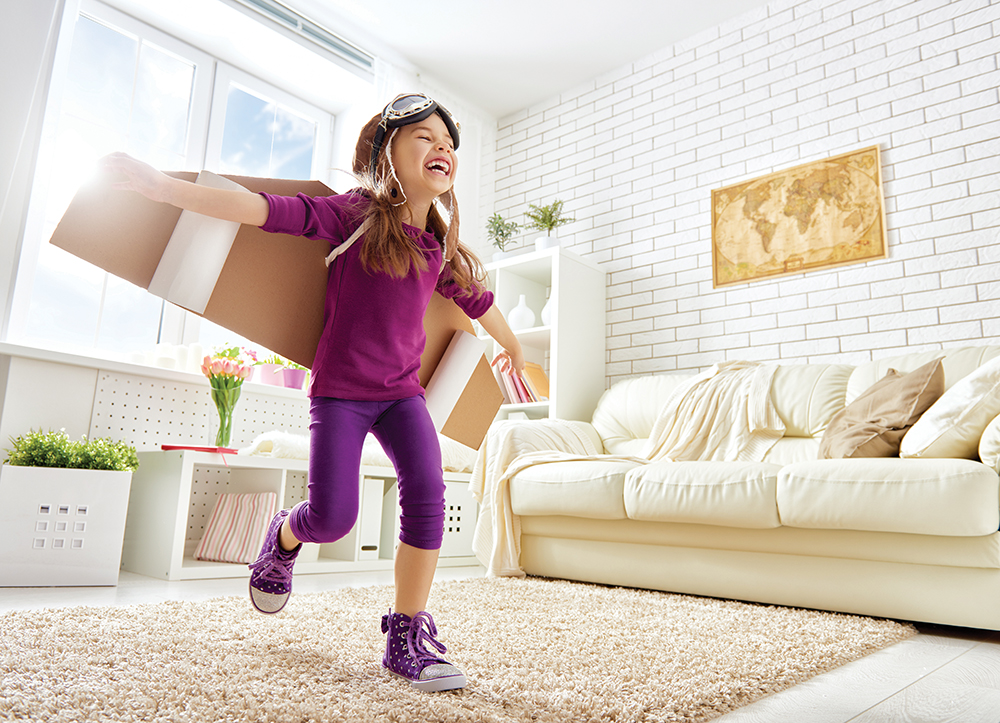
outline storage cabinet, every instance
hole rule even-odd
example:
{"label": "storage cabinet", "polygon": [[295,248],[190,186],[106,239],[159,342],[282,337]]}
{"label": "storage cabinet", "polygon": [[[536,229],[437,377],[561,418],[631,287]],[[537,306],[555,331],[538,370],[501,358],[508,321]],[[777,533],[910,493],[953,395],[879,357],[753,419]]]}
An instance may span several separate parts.
{"label": "storage cabinet", "polygon": [[[220,493],[275,492],[280,506],[287,509],[307,497],[308,462],[301,460],[219,454],[189,450],[139,452],[140,466],[133,476],[122,558],[122,568],[140,574],[170,580],[250,576],[246,565],[200,561],[193,556]],[[364,466],[360,473],[361,501],[357,526],[343,539],[327,545],[304,544],[294,569],[297,574],[391,569],[398,532],[398,497],[394,470],[389,467]],[[460,566],[478,564],[471,550],[477,506],[468,489],[468,474],[445,473],[446,487],[445,535],[439,566]]]}
{"label": "storage cabinet", "polygon": [[[513,412],[523,412],[530,418],[556,418],[589,421],[606,386],[606,302],[605,273],[598,265],[559,246],[527,253],[491,263],[486,266],[497,306],[507,318],[522,294],[535,316],[535,325],[528,329],[514,329],[528,361],[541,364],[549,379],[549,398],[546,402],[527,404],[504,404],[498,414],[498,419],[506,419]],[[551,317],[548,324],[543,323],[542,311],[548,302]],[[500,346],[493,344],[493,355],[499,352]]]}

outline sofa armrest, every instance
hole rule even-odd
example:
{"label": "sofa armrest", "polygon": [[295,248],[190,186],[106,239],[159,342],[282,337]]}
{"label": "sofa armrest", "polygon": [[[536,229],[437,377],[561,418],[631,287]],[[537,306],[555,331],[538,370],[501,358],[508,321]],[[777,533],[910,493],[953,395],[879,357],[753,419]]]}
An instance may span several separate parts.
{"label": "sofa armrest", "polygon": [[[521,445],[526,443],[531,447],[520,450],[524,452],[568,451],[534,443],[536,439],[535,435],[531,435],[532,425],[536,425],[540,422],[544,423],[553,422],[558,423],[566,420],[506,420],[502,422],[504,430],[512,437],[521,441]],[[580,421],[572,421],[576,429],[584,432],[590,440],[599,454],[606,453],[602,438],[592,423]]]}

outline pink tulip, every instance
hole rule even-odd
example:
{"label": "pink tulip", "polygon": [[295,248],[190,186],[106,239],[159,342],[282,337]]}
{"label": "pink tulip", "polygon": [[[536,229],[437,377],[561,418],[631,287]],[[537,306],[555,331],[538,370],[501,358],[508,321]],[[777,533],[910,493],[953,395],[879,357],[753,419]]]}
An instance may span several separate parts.
{"label": "pink tulip", "polygon": [[212,358],[210,355],[206,355],[203,360],[203,366],[207,366],[211,364]]}
{"label": "pink tulip", "polygon": [[211,376],[211,373],[209,368],[206,364],[202,364],[201,369],[202,373],[206,376]]}
{"label": "pink tulip", "polygon": [[250,376],[252,369],[250,366],[240,366],[237,375],[241,380],[246,380]]}
{"label": "pink tulip", "polygon": [[223,365],[223,373],[228,376],[234,376],[236,372],[238,365],[234,360],[230,359],[225,359]]}
{"label": "pink tulip", "polygon": [[222,375],[224,368],[224,364],[222,359],[216,358],[211,361],[210,368],[213,376]]}

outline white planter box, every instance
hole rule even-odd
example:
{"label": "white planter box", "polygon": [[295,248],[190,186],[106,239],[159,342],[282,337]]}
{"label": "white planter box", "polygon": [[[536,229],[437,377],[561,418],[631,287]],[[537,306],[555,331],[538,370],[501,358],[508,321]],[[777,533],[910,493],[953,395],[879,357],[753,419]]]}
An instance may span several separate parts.
{"label": "white planter box", "polygon": [[0,471],[0,587],[61,586],[115,586],[118,580],[132,472],[14,466],[4,464]]}

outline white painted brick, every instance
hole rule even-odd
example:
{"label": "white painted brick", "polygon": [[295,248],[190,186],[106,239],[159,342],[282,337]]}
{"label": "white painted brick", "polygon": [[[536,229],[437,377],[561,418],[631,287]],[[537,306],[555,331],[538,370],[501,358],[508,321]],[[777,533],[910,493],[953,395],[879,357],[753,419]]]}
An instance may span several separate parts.
{"label": "white painted brick", "polygon": [[870,332],[863,335],[847,336],[839,340],[840,350],[846,352],[855,352],[869,350],[890,349],[899,347],[907,344],[907,330],[897,330],[877,333]]}
{"label": "white painted brick", "polygon": [[[772,329],[777,326],[776,315],[756,315],[743,318],[728,320],[724,322],[726,333],[751,332]],[[701,313],[708,313],[704,311]]]}
{"label": "white painted brick", "polygon": [[749,346],[779,345],[794,342],[799,342],[806,339],[806,329],[800,325],[799,327],[779,328],[761,331],[754,331],[749,334]]}
{"label": "white painted brick", "polygon": [[779,347],[782,359],[799,357],[804,358],[814,355],[831,354],[838,353],[841,349],[839,339],[815,339],[795,342],[781,343]]}
{"label": "white painted brick", "polygon": [[674,371],[678,370],[676,359],[673,353],[650,360],[638,360],[631,363],[635,374],[651,374]]}
{"label": "white painted brick", "polygon": [[980,25],[961,32],[952,32],[949,24],[945,23],[929,29],[944,28],[946,32],[929,42],[920,42],[922,57],[928,57],[983,42],[993,37],[992,28],[988,25]]}
{"label": "white painted brick", "polygon": [[738,350],[742,351],[750,346],[750,334],[721,334],[717,336],[701,336],[698,341],[700,353],[710,353],[725,350]]}
{"label": "white painted brick", "polygon": [[982,337],[982,324],[978,321],[960,322],[948,324],[940,324],[928,327],[909,329],[907,333],[907,343],[911,345],[928,344],[943,344],[954,345],[962,341],[978,339]]}
{"label": "white painted brick", "polygon": [[807,339],[837,338],[866,334],[869,330],[868,318],[856,318],[823,323],[810,323],[805,326]]}

